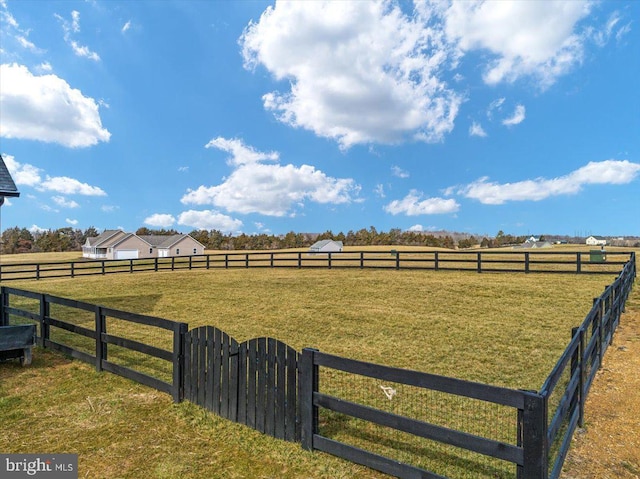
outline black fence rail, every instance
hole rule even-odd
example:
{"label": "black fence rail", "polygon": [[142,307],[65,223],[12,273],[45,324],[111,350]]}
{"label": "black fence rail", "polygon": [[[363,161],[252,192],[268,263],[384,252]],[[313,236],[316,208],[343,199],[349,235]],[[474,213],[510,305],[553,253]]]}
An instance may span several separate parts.
{"label": "black fence rail", "polygon": [[[258,338],[240,344],[216,328],[203,327],[188,331],[187,324],[112,309],[73,300],[2,286],[0,290],[0,326],[15,322],[32,321],[39,325],[38,343],[95,365],[96,369],[110,371],[172,395],[175,401],[189,400],[219,414],[275,437],[301,442],[305,449],[320,450],[401,478],[479,477],[474,467],[484,468],[484,477],[514,477],[518,479],[554,479],[559,476],[574,430],[583,420],[585,399],[617,326],[636,277],[635,256],[633,252],[617,277],[593,303],[593,307],[581,325],[573,330],[569,344],[539,392],[516,390],[347,359],[310,349],[298,353],[286,345],[270,338]],[[354,434],[359,441],[369,435],[369,444],[384,443],[387,451],[391,442],[382,431],[390,430],[431,442],[427,447],[410,445],[411,449],[428,453],[440,445],[450,448],[445,454],[447,461],[459,462],[464,471],[436,471],[437,466],[416,464],[347,441],[346,437],[353,437],[353,421],[374,425],[377,432],[367,429]],[[365,395],[341,394],[334,384],[339,374],[375,380],[391,402],[383,406]],[[395,388],[411,388],[416,397],[427,393],[432,404],[412,410],[391,410]],[[170,337],[149,344],[141,337],[129,338],[129,332],[145,328],[171,332]],[[441,401],[456,403],[455,412],[442,417],[424,413],[431,407],[438,408]],[[159,361],[169,364],[169,377],[149,374]],[[488,405],[495,412],[478,418],[478,404]],[[113,347],[138,354],[135,360],[120,351],[114,354]],[[483,464],[477,457],[498,461],[498,466]],[[115,321],[135,324],[135,328],[120,328]],[[458,455],[460,450],[475,454],[474,459]],[[75,336],[85,340],[85,345],[76,346]],[[140,356],[152,359],[148,366]],[[343,389],[355,390],[352,382]]]}
{"label": "black fence rail", "polygon": [[[306,348],[302,353],[301,363],[300,414],[302,421],[302,446],[309,450],[317,449],[378,470],[397,477],[418,477],[441,478],[446,477],[328,437],[319,433],[319,416],[322,408],[398,431],[515,464],[517,478],[542,478],[544,470],[543,453],[545,421],[544,397],[534,392],[520,391],[419,372],[395,368],[342,358]],[[327,368],[398,384],[402,384],[500,405],[511,409],[512,435],[510,442],[496,440],[370,407],[320,392],[322,387],[320,368]],[[470,418],[475,414],[474,408],[470,407],[467,413]]]}
{"label": "black fence rail", "polygon": [[580,326],[573,329],[571,341],[539,392],[547,400],[548,424],[546,429],[545,448],[548,452],[548,478],[554,479],[559,477],[575,428],[583,426],[585,401],[605,353],[610,344],[636,277],[636,261],[629,261],[615,281],[605,289],[601,296],[593,299],[593,306]]}
{"label": "black fence rail", "polygon": [[[0,290],[0,299],[2,306],[0,313],[0,325],[8,325],[12,317],[18,320],[29,320],[38,324],[38,346],[55,350],[85,362],[95,365],[97,371],[106,370],[172,395],[175,401],[181,401],[184,395],[183,388],[184,362],[183,338],[188,328],[187,324],[150,316],[141,315],[60,297],[11,288],[3,286]],[[167,331],[171,333],[171,338],[165,341],[168,347],[164,348],[147,344],[141,341],[118,335],[114,324],[115,320]],[[168,373],[162,374],[164,367],[151,367],[147,369],[157,372],[156,376],[134,368],[138,364],[143,364],[150,359],[165,362],[168,366]],[[11,306],[17,297],[33,301],[18,307]],[[63,319],[54,317],[52,310],[54,305],[59,305],[60,314],[68,317]],[[126,351],[117,355],[109,353],[110,345],[116,346]],[[83,317],[77,313],[78,310],[90,313]],[[137,357],[131,357],[130,352],[138,353]],[[111,332],[111,326],[116,330]],[[85,337],[89,341],[82,341]]]}
{"label": "black fence rail", "polygon": [[634,253],[625,251],[603,252],[599,250],[570,252],[566,251],[450,251],[370,250],[326,253],[292,252],[282,251],[268,252],[220,253],[177,257],[119,260],[88,260],[57,262],[25,263],[10,263],[0,264],[0,281],[41,279],[125,273],[223,268],[360,268],[441,270],[487,272],[559,273],[594,274],[616,274]]}

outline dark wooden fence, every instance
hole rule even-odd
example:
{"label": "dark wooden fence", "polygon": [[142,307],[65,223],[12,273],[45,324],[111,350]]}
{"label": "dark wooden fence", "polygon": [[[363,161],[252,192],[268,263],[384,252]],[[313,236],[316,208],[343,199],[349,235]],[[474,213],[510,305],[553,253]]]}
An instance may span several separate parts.
{"label": "dark wooden fence", "polygon": [[[534,392],[520,391],[402,369],[393,368],[334,356],[310,349],[304,349],[301,360],[300,415],[303,421],[301,441],[304,448],[310,450],[317,449],[398,477],[444,477],[426,470],[320,435],[318,425],[319,409],[322,408],[379,425],[516,464],[518,478],[544,478],[544,453],[545,407],[544,397]],[[512,421],[519,426],[513,430],[522,430],[522,435],[515,434],[510,443],[490,439],[381,410],[321,393],[319,367],[342,371],[353,374],[450,394],[460,397],[471,398],[513,408]],[[474,412],[471,408],[467,413],[472,417]]]}
{"label": "dark wooden fence", "polygon": [[[618,323],[636,276],[635,256],[633,252],[614,282],[593,302],[593,307],[580,327],[574,329],[568,346],[539,392],[508,389],[343,358],[306,348],[300,355],[285,344],[269,338],[254,339],[240,344],[221,331],[209,326],[187,331],[187,324],[115,310],[68,299],[2,286],[0,293],[0,325],[7,325],[14,316],[39,323],[39,345],[51,348],[96,365],[96,370],[107,370],[171,394],[176,402],[187,399],[223,416],[279,438],[301,442],[304,448],[321,450],[399,477],[443,478],[437,473],[381,455],[329,437],[321,433],[319,423],[320,411],[325,410],[513,464],[517,479],[554,479],[559,476],[574,430],[583,420],[585,399]],[[507,419],[515,432],[509,440],[499,440],[387,411],[322,392],[323,370],[336,371],[448,394],[457,398],[470,399],[507,408]],[[109,343],[171,363],[172,381],[164,381],[140,371],[111,362],[107,350]],[[171,331],[173,349],[168,350],[108,333],[109,317]],[[93,312],[95,326],[90,328],[51,317],[50,310],[53,304]],[[50,339],[51,327],[94,340],[96,352],[91,354]],[[37,311],[12,306],[13,296],[36,300]],[[473,421],[477,412],[472,408],[464,409],[462,421]]]}
{"label": "dark wooden fence", "polygon": [[607,286],[601,296],[594,298],[592,308],[581,325],[571,331],[571,341],[539,392],[548,403],[548,425],[546,429],[545,447],[549,452],[548,464],[549,468],[549,478],[554,479],[559,477],[575,428],[583,425],[585,400],[607,349],[610,344],[636,277],[636,264],[633,259],[626,264],[618,277],[611,285]]}
{"label": "dark wooden fence", "polygon": [[354,268],[447,270],[458,271],[495,272],[610,274],[616,274],[634,252],[619,251],[603,253],[599,250],[574,252],[562,251],[445,251],[371,250],[327,253],[289,252],[285,251],[265,252],[238,252],[162,258],[119,260],[84,260],[68,262],[8,263],[0,264],[0,281],[24,280],[142,272],[224,268]]}
{"label": "dark wooden fence", "polygon": [[240,344],[221,330],[210,326],[204,326],[189,331],[185,336],[185,398],[230,420],[244,424],[270,436],[290,441],[298,441],[300,436],[297,401],[298,387],[298,353],[288,345],[272,338],[256,338]]}
{"label": "dark wooden fence", "polygon": [[[74,300],[2,286],[0,290],[1,309],[0,314],[0,325],[8,325],[10,316],[33,321],[38,324],[38,346],[55,350],[94,365],[97,371],[105,370],[125,377],[172,395],[175,401],[180,401],[183,397],[183,383],[184,365],[183,338],[188,328],[187,324],[150,316],[141,315]],[[172,335],[171,349],[165,349],[111,333],[108,325],[112,320],[119,320],[169,331]],[[136,361],[124,361],[127,365],[112,361],[108,345],[115,345],[129,351],[134,351],[144,356],[165,361],[171,369],[170,378],[159,378],[133,368]],[[71,319],[65,320],[53,317],[51,313],[52,305],[59,305],[76,310],[89,312],[95,318],[90,328],[87,324],[81,325]],[[34,300],[34,306],[23,309],[11,306],[13,297],[20,297]],[[78,346],[77,336],[89,339],[93,345],[92,352]],[[52,339],[52,329],[72,333],[59,335],[61,339],[57,340]]]}

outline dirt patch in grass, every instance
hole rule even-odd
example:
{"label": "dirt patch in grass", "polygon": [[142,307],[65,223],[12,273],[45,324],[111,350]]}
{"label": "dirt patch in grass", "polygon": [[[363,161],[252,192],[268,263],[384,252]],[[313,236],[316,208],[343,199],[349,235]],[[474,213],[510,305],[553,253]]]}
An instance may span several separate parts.
{"label": "dirt patch in grass", "polygon": [[638,300],[640,294],[637,283],[634,290],[635,304],[630,304],[621,320],[620,325],[605,356],[602,367],[598,372],[585,406],[585,427],[576,431],[561,477],[565,479],[640,479],[640,304]]}

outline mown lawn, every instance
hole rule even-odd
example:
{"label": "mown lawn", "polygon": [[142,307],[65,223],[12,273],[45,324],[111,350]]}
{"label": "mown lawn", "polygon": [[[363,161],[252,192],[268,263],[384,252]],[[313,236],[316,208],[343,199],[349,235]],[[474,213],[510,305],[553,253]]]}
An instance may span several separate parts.
{"label": "mown lawn", "polygon": [[[241,341],[268,335],[284,341],[299,350],[306,346],[347,357],[514,388],[538,389],[566,346],[572,327],[581,323],[593,301],[614,276],[494,274],[412,271],[346,270],[226,270],[123,274],[30,282],[10,282],[9,286],[47,293],[111,307],[189,323],[190,327],[212,324]],[[187,403],[173,405],[169,396],[107,373],[96,373],[91,366],[46,351],[36,350],[34,364],[26,369],[10,363],[0,365],[0,421],[3,425],[0,450],[10,452],[76,452],[80,454],[80,477],[378,477],[370,471],[323,454],[303,452],[299,445],[270,439],[246,428],[220,419]],[[151,331],[131,331],[133,338],[163,344]]]}

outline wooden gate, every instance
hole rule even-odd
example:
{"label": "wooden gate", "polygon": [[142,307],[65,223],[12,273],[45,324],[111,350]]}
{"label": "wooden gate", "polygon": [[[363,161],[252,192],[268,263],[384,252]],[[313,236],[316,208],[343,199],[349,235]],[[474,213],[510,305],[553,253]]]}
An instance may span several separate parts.
{"label": "wooden gate", "polygon": [[238,343],[224,332],[211,326],[204,326],[189,331],[185,336],[185,370],[184,393],[186,399],[207,409],[225,418],[235,421],[237,416],[238,370]]}
{"label": "wooden gate", "polygon": [[210,325],[190,330],[185,336],[185,361],[184,392],[185,398],[227,419],[244,424],[268,435],[290,441],[300,441],[298,405],[298,353],[286,344],[271,338],[258,338],[239,344],[231,337],[222,331]]}

